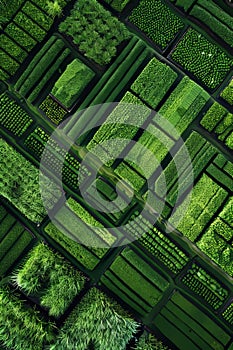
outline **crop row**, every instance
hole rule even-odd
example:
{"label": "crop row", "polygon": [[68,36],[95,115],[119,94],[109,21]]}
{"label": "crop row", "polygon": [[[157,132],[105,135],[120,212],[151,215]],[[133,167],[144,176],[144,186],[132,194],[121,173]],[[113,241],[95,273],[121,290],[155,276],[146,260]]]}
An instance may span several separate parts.
{"label": "crop row", "polygon": [[[44,87],[56,72],[65,60],[70,54],[70,50],[67,48],[65,48],[63,41],[60,39],[55,40],[51,39],[45,44],[47,51],[45,51],[45,47],[34,57],[30,64],[19,79],[15,85],[15,87],[22,96],[27,96],[29,101],[32,102],[34,101],[43,89]],[[52,41],[52,45],[47,49],[47,48]],[[22,85],[19,84],[22,82]]]}
{"label": "crop row", "polygon": [[223,311],[223,316],[226,321],[231,325],[233,325],[233,304],[232,302],[224,312]]}
{"label": "crop row", "polygon": [[181,8],[186,12],[190,9],[190,7],[197,1],[195,0],[170,0],[171,2],[175,3],[175,5]]}
{"label": "crop row", "polygon": [[9,214],[6,211],[1,205],[0,208],[0,224],[1,228],[0,237],[0,276],[4,275],[14,263],[22,254],[25,250],[27,246],[31,243],[32,237],[30,233],[24,229],[24,227],[18,222]]}
{"label": "crop row", "polygon": [[89,83],[94,76],[95,75],[93,71],[79,60],[75,59],[69,64],[64,72],[57,81],[52,89],[51,94],[55,96],[55,98],[61,102],[65,107],[70,108],[78,98],[84,89]]}
{"label": "crop row", "polygon": [[224,349],[230,340],[230,335],[219,325],[213,321],[212,317],[206,314],[180,293],[176,292],[172,296],[168,302],[156,316],[154,320],[154,324],[159,331],[166,335],[169,340],[179,349],[183,350],[190,349],[204,349],[208,350],[217,349]]}
{"label": "crop row", "polygon": [[170,42],[174,39],[177,34],[184,26],[184,24],[180,18],[170,10],[170,8],[161,0],[141,0],[138,6],[133,10],[131,16],[130,14],[129,20],[142,31],[152,40],[163,50],[167,47]]}
{"label": "crop row", "polygon": [[49,170],[53,172],[55,176],[62,171],[63,181],[70,187],[77,190],[78,187],[89,173],[88,169],[83,165],[80,168],[79,161],[57,143],[54,139],[50,138],[50,135],[46,132],[40,127],[38,127],[26,138],[25,144],[33,153],[40,160],[46,147],[46,156],[43,156],[43,160],[44,164]]}
{"label": "crop row", "polygon": [[[226,13],[217,5],[214,2],[205,0],[199,0],[197,4],[193,8],[190,13],[190,14],[198,19],[206,25],[215,33],[222,39],[231,46],[233,46],[233,25],[230,29],[228,26],[228,22],[230,24],[231,20],[231,16]],[[220,20],[223,20],[226,19],[225,23]]]}
{"label": "crop row", "polygon": [[47,96],[40,105],[39,107],[52,122],[57,125],[61,123],[67,113],[51,96]]}
{"label": "crop row", "polygon": [[184,251],[174,242],[166,235],[151,225],[148,220],[140,215],[133,220],[133,226],[131,222],[130,222],[125,225],[125,230],[127,234],[131,234],[133,237],[138,238],[139,243],[157,259],[171,271],[174,273],[178,273],[188,262],[188,257]]}
{"label": "crop row", "polygon": [[39,297],[41,306],[42,306],[49,310],[49,316],[59,317],[64,313],[77,294],[81,291],[84,286],[85,279],[80,272],[76,270],[60,255],[54,252],[43,243],[40,243],[28,253],[26,262],[15,272],[12,278],[14,282],[22,291],[28,295],[35,296],[35,295]]}
{"label": "crop row", "polygon": [[1,96],[0,94],[0,119],[1,125],[11,132],[15,135],[17,136],[21,136],[33,122],[32,118],[14,101],[9,98],[6,94],[2,94]]}
{"label": "crop row", "polygon": [[221,93],[221,97],[231,105],[233,105],[233,80],[232,78],[228,85]]}
{"label": "crop row", "polygon": [[[192,241],[195,241],[212,218],[216,211],[220,208],[227,196],[227,192],[209,177],[205,174],[203,174],[199,181],[195,185],[192,192],[192,197],[190,203],[186,212],[183,216],[181,222],[178,221],[178,230],[179,230]],[[178,208],[173,216],[170,220],[175,226],[180,217],[181,213],[184,214],[187,204],[188,197],[187,197]]]}
{"label": "crop row", "polygon": [[59,229],[59,224],[54,225],[54,223],[49,223],[45,228],[45,233],[50,237],[66,251],[80,263],[84,267],[89,270],[93,270],[95,266],[99,263],[100,259],[106,254],[107,250],[103,248],[97,248],[87,247],[78,243],[67,234],[64,234],[64,229]]}
{"label": "crop row", "polygon": [[202,268],[196,264],[192,264],[192,267],[188,271],[184,277],[182,278],[182,282],[196,294],[200,297],[204,299],[209,305],[215,309],[217,309],[222,306],[224,302],[228,296],[228,291],[213,277],[206,271]]}
{"label": "crop row", "polygon": [[129,39],[130,35],[125,26],[116,18],[112,16],[110,12],[106,11],[96,0],[78,0],[75,4],[69,16],[60,24],[59,28],[60,32],[64,33],[72,37],[74,43],[83,54],[90,59],[101,65],[108,64],[117,53],[117,47],[124,40]]}
{"label": "crop row", "polygon": [[175,49],[171,54],[171,58],[184,68],[192,74],[210,89],[214,89],[220,85],[226,76],[232,65],[232,60],[227,56],[223,50],[212,43],[204,36],[193,29],[188,29],[188,30],[179,42]]}
{"label": "crop row", "polygon": [[[6,198],[28,218],[34,222],[41,222],[46,215],[47,214],[46,209],[48,210],[52,209],[60,196],[60,192],[55,184],[45,176],[42,177],[44,181],[39,181],[39,171],[28,161],[6,142],[0,138],[1,164],[0,178],[1,186],[0,190],[2,195]],[[46,187],[46,196],[44,191],[43,203],[42,201],[40,190],[42,185]]]}
{"label": "crop row", "polygon": [[230,199],[218,216],[204,233],[200,239],[197,243],[197,246],[208,256],[224,270],[230,275],[233,276],[232,257],[233,249],[230,242],[231,242],[233,236],[232,213],[232,201]]}
{"label": "crop row", "polygon": [[109,247],[116,241],[116,237],[111,234],[107,229],[86,210],[79,204],[72,199],[68,200],[66,205],[63,205],[55,215],[54,217],[61,231],[69,237],[73,238],[73,240],[77,242],[85,245],[89,247],[105,248]]}
{"label": "crop row", "polygon": [[130,248],[126,248],[120,256],[118,256],[110,267],[105,273],[101,280],[104,285],[111,290],[121,298],[141,315],[144,315],[152,309],[152,307],[156,305],[162,297],[164,291],[168,288],[169,284],[164,277],[144,261],[145,260],[138,255]]}
{"label": "crop row", "polygon": [[[118,101],[119,96],[125,88],[125,85],[130,81],[140,68],[144,61],[151,56],[151,50],[147,47],[145,45],[142,40],[138,40],[134,35],[129,42],[113,63],[103,75],[101,79],[97,82],[95,86],[85,99],[81,105],[79,110],[86,108],[91,105],[96,105],[111,101]],[[79,118],[78,122],[73,118],[64,125],[64,130],[68,136],[74,139],[77,138],[77,132],[79,135],[86,126],[90,130],[93,126],[93,129],[106,112],[107,106],[103,106],[97,110],[95,109],[83,112]],[[86,135],[82,135],[80,142],[86,142]]]}
{"label": "crop row", "polygon": [[233,149],[233,114],[229,112],[228,111],[228,110],[218,103],[216,101],[209,109],[204,116],[201,121],[201,125],[207,130],[212,133],[216,134],[218,139],[226,144],[229,148]]}

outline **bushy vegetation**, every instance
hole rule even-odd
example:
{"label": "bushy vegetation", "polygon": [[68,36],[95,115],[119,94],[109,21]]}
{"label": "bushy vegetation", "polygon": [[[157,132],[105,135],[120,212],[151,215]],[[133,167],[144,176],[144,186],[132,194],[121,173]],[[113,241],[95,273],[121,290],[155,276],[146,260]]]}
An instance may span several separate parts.
{"label": "bushy vegetation", "polygon": [[17,286],[19,286],[26,294],[39,295],[41,304],[43,306],[49,310],[49,315],[57,317],[61,316],[66,310],[75,297],[82,289],[84,285],[85,279],[81,273],[76,270],[60,255],[51,251],[45,244],[40,243],[29,253],[27,261],[16,273],[13,278]]}
{"label": "bushy vegetation", "polygon": [[96,0],[80,0],[75,3],[70,16],[65,19],[65,21],[60,24],[59,29],[62,32],[72,37],[74,43],[83,54],[90,59],[101,65],[108,64],[116,54],[118,45],[123,41],[129,38],[130,35],[126,27],[101,6]]}
{"label": "bushy vegetation", "polygon": [[120,12],[123,11],[126,6],[130,1],[131,0],[103,0],[107,3],[110,4],[112,8]]}
{"label": "bushy vegetation", "polygon": [[165,49],[170,42],[174,39],[177,34],[184,26],[184,24],[180,18],[172,12],[168,6],[161,0],[141,0],[139,4],[133,11],[129,18],[129,20],[141,30],[162,49]]}
{"label": "bushy vegetation", "polygon": [[222,91],[221,96],[224,100],[225,100],[231,105],[233,105],[233,79],[230,80],[232,81],[230,81],[228,86]]}
{"label": "bushy vegetation", "polygon": [[94,72],[79,60],[75,59],[68,65],[64,73],[60,77],[55,84],[51,92],[55,97],[58,100],[67,108],[73,107],[72,106],[79,96],[84,89],[95,75]]}
{"label": "bushy vegetation", "polygon": [[162,342],[155,338],[155,336],[150,333],[144,332],[142,336],[139,339],[139,340],[136,345],[135,350],[165,350],[169,348],[162,343]]}
{"label": "bushy vegetation", "polygon": [[[39,177],[39,170],[37,169],[27,160],[6,142],[2,139],[0,139],[1,168],[0,173],[0,193],[6,198],[28,218],[34,222],[41,222],[47,213],[41,199]],[[52,209],[60,196],[60,191],[53,182],[44,176],[44,186],[46,186],[47,192],[46,198],[43,198],[46,205],[47,209]]]}
{"label": "bushy vegetation", "polygon": [[76,350],[82,350],[91,346],[100,350],[113,350],[117,349],[121,350],[125,350],[127,344],[137,329],[138,325],[117,303],[95,288],[92,288],[84,297],[79,304],[73,311],[62,328],[56,342],[50,349],[70,350],[72,348]]}
{"label": "bushy vegetation", "polygon": [[223,316],[226,321],[231,325],[233,325],[233,304],[232,302],[224,312],[223,311]]}
{"label": "bushy vegetation", "polygon": [[33,121],[31,117],[14,101],[10,98],[9,98],[7,94],[4,94],[0,95],[0,121],[2,126],[17,136],[22,136],[22,135],[32,123]]}
{"label": "bushy vegetation", "polygon": [[40,105],[39,107],[54,124],[58,125],[64,118],[67,113],[51,96],[47,96]]}
{"label": "bushy vegetation", "polygon": [[220,85],[224,79],[227,73],[230,69],[232,65],[232,60],[221,49],[211,42],[201,34],[199,34],[195,29],[189,29],[182,38],[176,47],[171,56],[171,58],[179,64],[186,70],[192,74],[210,89],[214,89]]}
{"label": "bushy vegetation", "polygon": [[0,340],[6,348],[18,350],[26,349],[29,350],[40,350],[47,344],[52,342],[55,337],[54,333],[55,327],[52,323],[47,323],[42,318],[39,312],[34,309],[30,308],[20,299],[18,295],[13,294],[9,289],[0,287]]}

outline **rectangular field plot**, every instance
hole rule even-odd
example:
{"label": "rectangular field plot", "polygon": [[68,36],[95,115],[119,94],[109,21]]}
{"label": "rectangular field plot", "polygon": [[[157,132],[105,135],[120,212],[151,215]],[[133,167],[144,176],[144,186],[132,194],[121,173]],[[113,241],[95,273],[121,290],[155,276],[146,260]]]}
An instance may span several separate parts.
{"label": "rectangular field plot", "polygon": [[151,267],[139,256],[135,252],[129,248],[126,248],[120,256],[118,256],[114,262],[106,272],[101,280],[103,284],[119,296],[123,300],[127,303],[140,314],[144,315],[152,309],[152,307],[156,305],[162,297],[164,291],[169,287],[169,282]]}
{"label": "rectangular field plot", "polygon": [[0,144],[1,164],[0,171],[1,183],[0,194],[6,198],[25,216],[32,221],[37,223],[42,221],[47,214],[47,212],[44,206],[45,205],[48,210],[53,208],[61,194],[55,183],[50,180],[45,176],[43,176],[44,182],[43,186],[46,186],[46,194],[43,204],[40,191],[42,184],[39,180],[39,170],[27,160],[5,141],[0,138]]}
{"label": "rectangular field plot", "polygon": [[3,276],[14,264],[16,260],[20,257],[28,246],[33,240],[33,236],[12,216],[5,210],[3,206],[0,205],[0,276]]}
{"label": "rectangular field plot", "polygon": [[163,50],[167,47],[170,42],[175,38],[177,34],[184,26],[184,24],[182,20],[170,10],[170,9],[163,1],[159,0],[142,0],[139,4],[133,11],[129,18],[129,20],[149,37],[159,47]]}
{"label": "rectangular field plot", "polygon": [[158,316],[156,316],[154,321],[155,327],[159,329],[162,333],[166,334],[167,338],[171,340],[179,349],[184,350],[188,349],[193,350],[204,349],[208,350],[219,349],[223,350],[229,341],[231,336],[223,330],[218,324],[213,321],[211,317],[207,315],[195,306],[195,305],[178,292],[173,295],[171,299],[161,311]]}
{"label": "rectangular field plot", "polygon": [[188,30],[179,42],[175,49],[172,53],[171,58],[186,70],[192,74],[210,89],[214,89],[218,87],[222,82],[231,68],[233,61],[229,56],[224,53],[224,51],[211,42],[201,34],[193,29],[188,29]]}

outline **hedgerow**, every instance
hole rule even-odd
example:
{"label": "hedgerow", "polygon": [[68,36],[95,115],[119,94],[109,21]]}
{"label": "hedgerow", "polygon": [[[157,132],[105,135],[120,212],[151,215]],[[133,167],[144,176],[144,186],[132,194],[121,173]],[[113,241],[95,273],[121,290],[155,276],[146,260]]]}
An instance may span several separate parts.
{"label": "hedgerow", "polygon": [[22,12],[20,12],[15,16],[14,21],[14,22],[22,28],[34,38],[35,40],[40,42],[44,37],[46,34],[46,32],[38,26],[26,15]]}
{"label": "hedgerow", "polygon": [[72,37],[74,44],[76,44],[81,52],[90,59],[101,65],[104,65],[110,62],[117,52],[117,46],[123,41],[131,37],[125,26],[114,17],[95,0],[78,0],[75,4],[71,12],[71,15],[66,18],[65,21],[60,24],[59,28],[60,32],[64,33]]}
{"label": "hedgerow", "polygon": [[216,88],[221,84],[227,73],[231,68],[232,64],[232,60],[224,52],[224,51],[211,42],[201,34],[193,29],[189,29],[182,38],[179,42],[172,54],[171,58],[183,67],[183,68],[191,73],[204,84],[208,87],[212,89]]}
{"label": "hedgerow", "polygon": [[165,49],[170,42],[174,39],[177,34],[184,26],[184,24],[180,18],[170,10],[170,9],[163,1],[159,0],[141,0],[139,4],[132,12],[129,18],[130,21],[141,30],[162,49]]}

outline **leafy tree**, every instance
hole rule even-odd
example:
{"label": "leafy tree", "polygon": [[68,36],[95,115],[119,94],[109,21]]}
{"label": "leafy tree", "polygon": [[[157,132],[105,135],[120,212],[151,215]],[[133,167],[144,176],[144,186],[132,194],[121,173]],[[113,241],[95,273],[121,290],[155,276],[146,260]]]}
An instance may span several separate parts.
{"label": "leafy tree", "polygon": [[50,1],[47,2],[47,11],[50,16],[54,18],[57,16],[57,17],[61,17],[62,13],[62,8],[58,1],[59,0],[54,0],[54,2]]}

